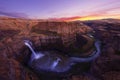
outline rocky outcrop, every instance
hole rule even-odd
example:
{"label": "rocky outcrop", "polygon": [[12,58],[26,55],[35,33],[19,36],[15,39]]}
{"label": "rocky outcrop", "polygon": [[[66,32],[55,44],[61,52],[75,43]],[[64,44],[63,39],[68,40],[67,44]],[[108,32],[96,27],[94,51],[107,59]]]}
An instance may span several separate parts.
{"label": "rocky outcrop", "polygon": [[88,25],[96,31],[96,32],[95,36],[102,41],[102,53],[100,57],[95,61],[92,67],[92,68],[91,72],[95,75],[97,80],[117,80],[119,78],[120,74],[117,73],[120,73],[120,69],[119,67],[120,61],[119,57],[120,59],[120,31],[119,33],[120,27],[120,20],[109,19],[107,20],[103,20],[91,21],[83,22],[87,25]]}
{"label": "rocky outcrop", "polygon": [[[81,23],[65,22],[41,22],[30,20],[19,19],[7,18],[5,18],[0,19],[0,58],[0,64],[1,62],[0,68],[1,72],[0,73],[0,79],[7,80],[37,80],[42,79],[41,75],[37,75],[36,73],[26,66],[26,64],[25,64],[29,58],[30,52],[28,48],[24,45],[23,40],[28,39],[32,41],[35,49],[38,50],[56,50],[56,49],[63,52],[63,54],[62,55],[66,53],[65,51],[69,52],[68,51],[70,46],[70,44],[80,47],[77,45],[76,44],[78,43],[75,43],[76,39],[76,34],[82,34],[84,35],[92,31],[92,29],[86,26]],[[86,44],[87,40],[84,44],[80,43],[83,45]],[[81,37],[84,41],[84,39],[81,35]],[[80,40],[79,38],[78,40]]]}
{"label": "rocky outcrop", "polygon": [[77,33],[78,32],[83,33],[90,32],[92,29],[83,24],[79,22],[80,23],[76,22],[39,22],[37,25],[33,26],[32,31],[35,32],[40,31],[38,30],[43,31],[48,31],[55,32],[59,34],[64,34],[62,35],[67,34],[71,34],[76,32]]}
{"label": "rocky outcrop", "polygon": [[92,29],[81,23],[73,22],[39,22],[38,24],[32,27],[31,31],[35,33],[41,34],[52,35],[57,36],[61,36],[62,39],[64,44],[69,45],[70,45],[71,42],[74,42],[77,32],[79,34],[85,34],[93,31],[92,30]]}
{"label": "rocky outcrop", "polygon": [[[94,50],[93,46],[94,40],[94,38],[92,38],[88,37],[90,33],[95,31],[95,32],[94,36],[102,42],[101,49],[102,47],[102,52],[98,59],[96,59],[92,64],[84,63],[79,64],[82,65],[86,65],[75,70],[73,71],[78,71],[78,73],[67,78],[70,80],[90,80],[90,78],[94,80],[115,80],[119,79],[120,74],[120,67],[119,69],[120,59],[120,34],[119,30],[120,30],[119,24],[120,26],[120,21],[118,20],[105,20],[81,22],[49,22],[34,20],[17,19],[9,18],[3,18],[1,19],[0,20],[0,70],[0,80],[46,80],[42,76],[44,75],[39,75],[25,65],[25,64],[29,58],[30,52],[28,48],[24,45],[23,40],[28,39],[32,41],[34,46],[34,49],[39,50],[49,50],[56,49],[63,52],[63,54],[68,54],[66,53],[71,52],[70,55],[75,56],[84,56],[88,55]],[[83,74],[78,70],[83,69],[86,68],[87,73]],[[79,51],[81,51],[81,54],[78,54]],[[72,53],[76,51],[76,53]],[[92,65],[91,66],[91,67],[88,66]]]}

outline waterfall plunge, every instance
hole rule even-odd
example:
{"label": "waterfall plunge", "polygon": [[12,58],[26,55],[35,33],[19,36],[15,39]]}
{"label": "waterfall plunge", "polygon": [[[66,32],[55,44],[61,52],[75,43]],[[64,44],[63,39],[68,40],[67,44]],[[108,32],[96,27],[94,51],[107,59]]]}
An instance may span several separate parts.
{"label": "waterfall plunge", "polygon": [[24,40],[25,45],[31,50],[32,54],[32,58],[34,59],[38,59],[44,56],[44,54],[40,53],[41,52],[37,53],[35,52],[31,46],[31,42],[28,40]]}
{"label": "waterfall plunge", "polygon": [[[51,55],[55,55],[53,54],[52,54],[49,52],[48,51],[49,55],[44,54],[45,53],[40,51],[38,52],[34,51],[34,50],[31,45],[31,42],[29,40],[25,40],[24,43],[31,51],[32,52],[30,61],[30,65],[33,64],[33,60],[35,60],[34,62],[35,64],[34,65],[35,71],[37,69],[38,70],[42,70],[46,71],[46,70],[54,72],[63,72],[70,71],[68,70],[72,67],[71,66],[81,62],[89,62],[96,59],[100,54],[101,50],[100,52],[100,41],[95,41],[94,45],[95,45],[96,50],[91,54],[93,55],[89,55],[91,56],[85,58],[83,57],[78,57],[80,58],[76,57],[67,57],[67,58],[66,62],[65,60],[60,58],[61,57],[56,56],[55,57],[49,56]],[[44,59],[46,59],[41,57],[45,56],[47,57],[47,55],[49,59],[45,60]],[[55,58],[56,57],[56,59],[57,60],[53,60],[53,58]],[[43,60],[43,62],[40,61]],[[65,65],[63,64],[66,63]],[[39,58],[43,58],[41,59]]]}

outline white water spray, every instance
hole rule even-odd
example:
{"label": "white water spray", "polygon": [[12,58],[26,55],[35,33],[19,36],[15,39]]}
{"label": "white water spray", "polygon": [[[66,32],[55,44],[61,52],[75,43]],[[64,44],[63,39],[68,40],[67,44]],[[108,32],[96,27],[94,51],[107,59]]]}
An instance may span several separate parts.
{"label": "white water spray", "polygon": [[44,56],[44,54],[40,53],[41,52],[37,53],[35,52],[31,46],[31,42],[28,40],[24,40],[25,45],[31,50],[32,54],[32,58],[34,59],[38,59]]}
{"label": "white water spray", "polygon": [[[86,58],[82,58],[81,56],[81,58],[75,57],[67,57],[67,60],[62,59],[58,56],[53,57],[49,55],[55,55],[53,54],[49,52],[48,51],[49,57],[48,58],[50,59],[46,59],[47,56],[44,52],[39,51],[39,52],[34,51],[34,50],[31,45],[31,42],[29,40],[25,40],[24,42],[26,46],[30,49],[32,53],[31,57],[30,62],[30,66],[33,66],[31,64],[33,64],[33,60],[36,60],[34,62],[34,66],[35,70],[45,70],[46,71],[47,70],[55,72],[63,72],[68,71],[71,67],[71,65],[74,65],[81,62],[87,62],[91,61],[95,59],[99,56],[101,51],[100,50],[100,42],[99,41],[95,41],[95,45],[96,51],[93,52],[91,56],[90,54],[90,56]],[[53,59],[56,57],[56,59],[56,60]],[[45,56],[46,56],[46,57],[42,57]],[[43,59],[40,59],[41,58]]]}
{"label": "white water spray", "polygon": [[58,62],[62,60],[60,58],[56,58],[58,59],[54,61],[51,67],[51,69],[55,69],[54,68],[60,63]]}

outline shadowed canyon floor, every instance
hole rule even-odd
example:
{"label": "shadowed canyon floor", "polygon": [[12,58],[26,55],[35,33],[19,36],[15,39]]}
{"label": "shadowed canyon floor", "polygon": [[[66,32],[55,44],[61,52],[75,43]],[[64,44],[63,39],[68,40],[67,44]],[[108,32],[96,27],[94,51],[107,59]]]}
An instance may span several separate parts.
{"label": "shadowed canyon floor", "polygon": [[[120,78],[120,31],[120,20],[109,19],[103,20],[90,21],[80,22],[79,21],[75,22],[56,22],[31,20],[19,19],[5,18],[1,18],[0,21],[0,72],[0,80],[46,80],[42,76],[44,75],[39,75],[23,64],[26,63],[30,56],[30,50],[24,45],[24,41],[22,40],[28,39],[32,41],[34,46],[34,49],[39,50],[57,50],[62,52],[61,56],[62,55],[66,55],[84,57],[90,54],[94,49],[93,44],[94,46],[94,38],[89,38],[87,35],[91,34],[95,36],[95,38],[100,40],[101,42],[101,49],[102,51],[100,56],[93,62],[88,64],[89,63],[82,63],[79,65],[86,65],[84,66],[79,66],[81,67],[75,70],[79,71],[80,68],[83,69],[83,73],[78,72],[77,74],[72,75],[67,78],[69,80],[119,80]],[[87,73],[84,73],[84,68],[86,68],[85,71]],[[65,80],[64,78],[59,80]]]}

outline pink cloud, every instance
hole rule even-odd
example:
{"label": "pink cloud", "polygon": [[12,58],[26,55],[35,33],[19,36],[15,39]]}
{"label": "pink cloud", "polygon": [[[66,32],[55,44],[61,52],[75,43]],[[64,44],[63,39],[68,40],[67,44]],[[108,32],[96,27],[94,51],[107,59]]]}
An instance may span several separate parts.
{"label": "pink cloud", "polygon": [[5,16],[13,17],[18,18],[28,18],[28,15],[24,13],[11,12],[0,11],[0,15]]}

